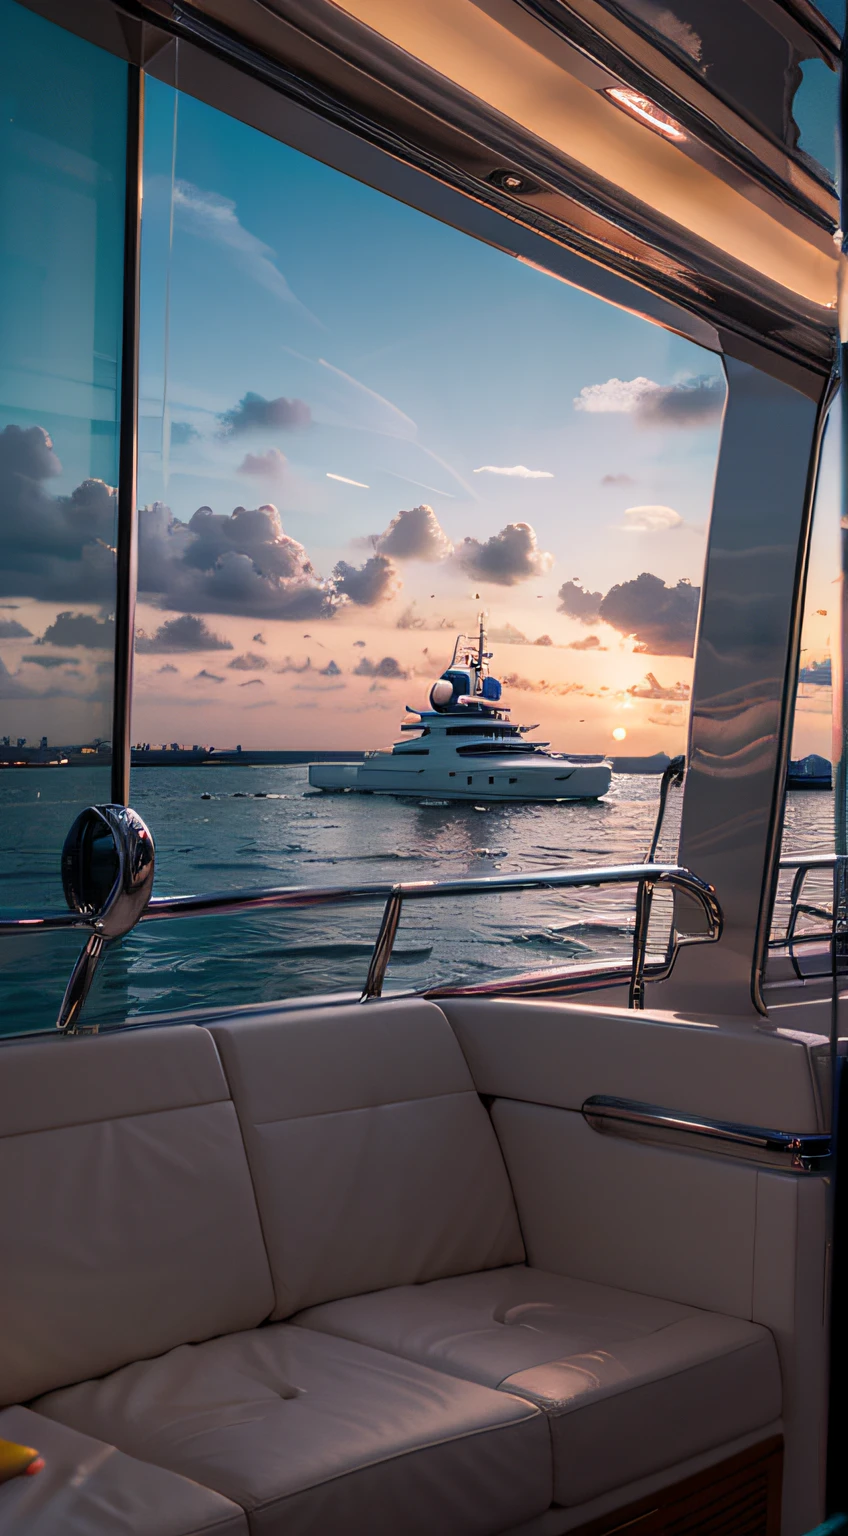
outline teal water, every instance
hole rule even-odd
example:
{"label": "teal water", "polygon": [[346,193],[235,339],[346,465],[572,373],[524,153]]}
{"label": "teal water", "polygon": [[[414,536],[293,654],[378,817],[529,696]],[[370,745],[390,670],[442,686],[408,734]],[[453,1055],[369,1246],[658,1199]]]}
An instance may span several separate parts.
{"label": "teal water", "polygon": [[[645,857],[653,826],[660,780],[653,776],[616,776],[605,800],[589,804],[488,806],[428,804],[379,797],[325,796],[309,792],[305,766],[149,768],[134,771],[131,802],[152,829],[157,849],[156,894],[173,894],[274,884],[339,885],[640,861]],[[161,922],[142,926],[108,953],[88,1004],[89,1016],[103,1021],[204,1005],[243,1004],[361,987],[379,922],[379,904]],[[389,987],[420,987],[447,979],[465,982],[630,953],[634,890],[624,887],[474,896],[416,903],[405,911],[387,981]],[[7,771],[0,779],[0,904],[5,914],[63,908],[58,856],[66,833],[79,808],[109,799],[108,769]],[[52,1026],[80,939],[66,934],[0,940],[0,1031]],[[826,793],[790,794],[784,843],[787,849],[832,847],[832,797]],[[661,856],[674,859],[678,808],[673,795]]]}

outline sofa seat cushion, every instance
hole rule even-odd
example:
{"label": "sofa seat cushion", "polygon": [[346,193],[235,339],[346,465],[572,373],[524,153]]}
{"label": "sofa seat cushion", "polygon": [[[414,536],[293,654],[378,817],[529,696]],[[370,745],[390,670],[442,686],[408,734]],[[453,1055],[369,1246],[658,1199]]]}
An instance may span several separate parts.
{"label": "sofa seat cushion", "polygon": [[124,1451],[201,1483],[246,1509],[252,1536],[290,1536],[341,1531],[347,1536],[378,1532],[431,1536],[433,1532],[485,1536],[534,1517],[549,1507],[552,1493],[550,1439],[545,1418],[533,1404],[327,1334],[279,1324],[194,1345],[180,1346],[161,1358],[128,1366],[104,1378],[49,1394],[34,1405],[40,1412],[91,1435],[108,1436]]}
{"label": "sofa seat cushion", "polygon": [[105,1443],[47,1419],[21,1406],[0,1411],[0,1438],[32,1446],[42,1453],[46,1467],[36,1476],[21,1476],[0,1486],[0,1531],[3,1536],[248,1536],[248,1526],[243,1510],[221,1495],[162,1468],[138,1461]]}
{"label": "sofa seat cushion", "polygon": [[770,1332],[756,1324],[633,1293],[542,1272],[520,1265],[342,1300],[306,1310],[295,1319],[299,1325],[344,1337],[534,1401],[548,1413],[553,1441],[555,1503],[574,1506],[774,1423],[781,1413],[781,1384],[776,1348]]}

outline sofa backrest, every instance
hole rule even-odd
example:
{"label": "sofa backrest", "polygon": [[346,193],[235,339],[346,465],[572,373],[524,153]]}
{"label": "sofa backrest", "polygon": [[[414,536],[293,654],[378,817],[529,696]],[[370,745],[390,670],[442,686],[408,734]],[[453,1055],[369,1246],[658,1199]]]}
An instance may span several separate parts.
{"label": "sofa backrest", "polygon": [[499,1145],[451,1028],[439,1008],[418,998],[339,1005],[211,1025],[242,1125],[274,1281],[277,1318],[331,1299],[522,1261],[524,1254],[514,1202]]}
{"label": "sofa backrest", "polygon": [[108,1372],[135,1359],[155,1356],[177,1345],[256,1325],[271,1313],[273,1293],[243,1141],[214,1042],[207,1030],[190,1025],[4,1044],[0,1052],[0,1405],[23,1401],[45,1391]]}

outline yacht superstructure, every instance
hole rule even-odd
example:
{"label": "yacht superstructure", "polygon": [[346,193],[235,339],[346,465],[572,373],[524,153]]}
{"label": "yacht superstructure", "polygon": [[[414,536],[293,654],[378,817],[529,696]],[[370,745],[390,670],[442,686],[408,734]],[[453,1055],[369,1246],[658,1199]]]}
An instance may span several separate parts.
{"label": "yacht superstructure", "polygon": [[400,726],[408,736],[388,749],[370,752],[362,763],[340,764],[315,763],[309,766],[309,785],[328,792],[350,791],[398,795],[433,796],[459,800],[534,801],[587,800],[600,798],[610,787],[612,767],[605,759],[579,760],[549,750],[550,743],[527,739],[535,727],[511,723],[509,706],[504,704],[502,684],[488,669],[494,654],[488,650],[482,615],[477,636],[458,635],[451,662],[430,690],[428,710],[406,709],[417,718]]}

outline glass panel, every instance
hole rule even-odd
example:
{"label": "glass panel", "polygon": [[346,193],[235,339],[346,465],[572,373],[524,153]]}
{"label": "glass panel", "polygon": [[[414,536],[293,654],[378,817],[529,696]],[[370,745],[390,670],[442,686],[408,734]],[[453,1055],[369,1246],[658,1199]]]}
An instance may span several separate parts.
{"label": "glass panel", "polygon": [[[840,545],[841,468],[840,459],[841,401],[838,397],[830,413],[823,445],[815,501],[801,643],[799,678],[795,702],[790,768],[784,814],[782,854],[785,858],[834,852],[834,799],[831,763],[833,722],[832,647],[838,643],[840,587]],[[803,970],[829,970],[830,958],[819,945],[803,939],[827,928],[832,895],[832,872],[814,870],[805,878],[799,901],[814,910],[797,915],[797,933],[803,940],[796,950],[796,960]],[[792,911],[793,870],[783,870],[780,876],[772,923],[772,943],[779,946],[785,938]]]}
{"label": "glass panel", "polygon": [[[724,394],[720,365],[710,354],[431,219],[153,80],[146,98],[140,452],[140,563],[132,800],[158,839],[158,892],[274,884],[348,884],[639,859],[650,842],[662,766],[685,747],[698,598]],[[281,920],[277,915],[141,929],[122,947],[132,1012],[359,986],[380,908],[366,906]],[[623,955],[631,940],[633,890],[422,905],[407,913],[392,981],[408,986]],[[443,784],[417,722],[462,630],[474,631],[482,610],[516,764],[541,741],[576,758],[616,754],[617,773],[603,799],[542,804],[514,799],[518,774],[460,754]],[[310,786],[308,764],[340,756],[352,764],[393,741],[405,741],[417,790],[409,799],[353,794],[326,797]],[[464,803],[448,796],[460,776]]]}
{"label": "glass panel", "polygon": [[[8,0],[0,0],[0,414],[0,866],[3,906],[10,911],[63,905],[58,865],[62,843],[75,814],[86,804],[110,799],[109,753],[114,633],[114,566],[125,167],[126,65]],[[77,941],[5,941],[0,952],[0,1011],[19,1028],[53,1023]],[[41,980],[39,999],[33,997],[32,974]]]}

